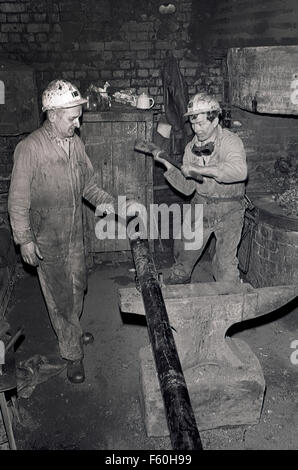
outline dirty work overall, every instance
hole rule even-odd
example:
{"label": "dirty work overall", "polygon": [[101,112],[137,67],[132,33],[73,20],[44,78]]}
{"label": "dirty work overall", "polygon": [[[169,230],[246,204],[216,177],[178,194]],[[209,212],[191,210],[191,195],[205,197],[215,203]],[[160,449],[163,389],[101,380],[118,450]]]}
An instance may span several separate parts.
{"label": "dirty work overall", "polygon": [[87,278],[84,251],[82,212],[82,197],[86,198],[92,205],[114,203],[114,199],[104,191],[98,188],[92,165],[84,150],[84,144],[77,135],[69,139],[69,157],[59,144],[59,140],[53,133],[50,123],[46,121],[42,127],[31,134],[17,145],[14,156],[14,165],[9,196],[9,213],[15,241],[18,245],[35,241],[38,245],[42,255],[37,271],[53,327],[57,335],[61,356],[68,360],[78,360],[84,356],[81,342],[82,330],[79,321],[82,310],[84,293],[87,283]]}
{"label": "dirty work overall", "polygon": [[245,208],[244,198],[245,188],[244,180],[247,176],[246,154],[241,139],[231,132],[218,126],[215,138],[215,145],[213,153],[209,156],[196,156],[191,150],[194,144],[199,145],[196,135],[186,147],[183,159],[183,164],[190,164],[198,166],[198,172],[200,166],[217,166],[219,175],[217,179],[203,176],[203,182],[199,183],[191,179],[185,178],[179,170],[172,168],[164,174],[168,182],[180,192],[189,196],[195,192],[191,200],[192,212],[192,232],[195,227],[195,217],[194,204],[203,204],[203,246],[198,250],[184,250],[184,239],[174,241],[174,254],[176,262],[182,265],[183,270],[190,276],[196,263],[202,254],[206,244],[212,234],[216,236],[216,250],[212,262],[213,274],[216,281],[232,281],[239,282],[239,276],[237,254],[237,249],[240,241],[243,224]]}

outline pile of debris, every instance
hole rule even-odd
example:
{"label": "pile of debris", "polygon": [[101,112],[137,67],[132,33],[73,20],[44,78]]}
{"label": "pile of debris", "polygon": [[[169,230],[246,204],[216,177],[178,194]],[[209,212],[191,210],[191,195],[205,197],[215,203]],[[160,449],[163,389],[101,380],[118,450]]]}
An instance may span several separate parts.
{"label": "pile of debris", "polygon": [[298,191],[297,186],[296,188],[290,189],[287,190],[282,193],[275,196],[274,199],[286,212],[288,216],[297,216],[298,218]]}

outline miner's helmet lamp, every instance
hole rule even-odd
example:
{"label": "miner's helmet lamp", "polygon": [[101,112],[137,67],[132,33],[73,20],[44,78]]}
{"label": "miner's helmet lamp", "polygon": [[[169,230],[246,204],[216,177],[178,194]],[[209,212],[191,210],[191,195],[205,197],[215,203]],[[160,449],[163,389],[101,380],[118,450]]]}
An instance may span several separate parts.
{"label": "miner's helmet lamp", "polygon": [[187,106],[187,112],[183,115],[189,117],[191,122],[195,121],[198,114],[206,114],[208,118],[208,116],[213,118],[218,117],[221,112],[220,104],[213,96],[206,93],[198,93],[192,98],[191,98]]}
{"label": "miner's helmet lamp", "polygon": [[61,79],[57,79],[49,83],[49,84],[42,94],[42,111],[44,112],[51,109],[65,108],[69,108],[74,107],[87,103],[87,100],[82,97],[77,87],[71,83],[65,80]]}

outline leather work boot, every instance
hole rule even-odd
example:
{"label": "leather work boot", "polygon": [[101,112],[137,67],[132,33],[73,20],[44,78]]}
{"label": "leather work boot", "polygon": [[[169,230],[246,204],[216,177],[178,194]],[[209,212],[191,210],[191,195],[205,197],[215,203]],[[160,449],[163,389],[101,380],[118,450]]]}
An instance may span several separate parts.
{"label": "leather work boot", "polygon": [[88,345],[93,343],[94,341],[94,335],[93,337],[92,333],[88,332],[84,332],[82,336],[82,339],[83,345]]}
{"label": "leather work boot", "polygon": [[190,283],[191,279],[191,274],[188,272],[186,272],[184,266],[180,263],[176,263],[170,268],[166,269],[162,271],[162,282],[165,284],[183,284]]}
{"label": "leather work boot", "polygon": [[67,377],[70,382],[75,383],[80,383],[84,382],[85,378],[85,374],[84,370],[83,361],[81,360],[77,360],[75,361],[68,361],[67,364]]}

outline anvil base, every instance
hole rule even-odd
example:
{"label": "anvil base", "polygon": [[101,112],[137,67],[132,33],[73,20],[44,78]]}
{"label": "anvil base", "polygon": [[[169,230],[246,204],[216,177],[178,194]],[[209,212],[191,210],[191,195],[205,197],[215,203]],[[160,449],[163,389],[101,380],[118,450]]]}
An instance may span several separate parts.
{"label": "anvil base", "polygon": [[[265,381],[259,361],[245,342],[239,339],[229,338],[230,346],[234,345],[236,350],[241,351],[242,363],[237,366],[222,362],[210,361],[196,365],[183,371],[188,389],[192,407],[194,411],[198,429],[200,431],[226,426],[257,424],[260,417],[265,389]],[[150,347],[140,349],[140,399],[143,417],[148,436],[168,436],[169,434],[164,407],[152,351]]]}

